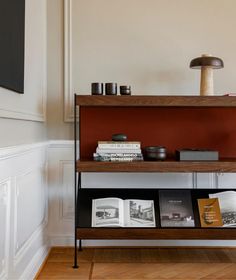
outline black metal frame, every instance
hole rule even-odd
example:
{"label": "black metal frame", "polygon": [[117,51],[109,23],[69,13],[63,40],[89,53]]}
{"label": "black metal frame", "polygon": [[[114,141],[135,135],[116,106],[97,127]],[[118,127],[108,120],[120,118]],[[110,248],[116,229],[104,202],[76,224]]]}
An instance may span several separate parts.
{"label": "black metal frame", "polygon": [[75,214],[74,223],[74,264],[73,268],[75,269],[78,268],[77,257],[77,171],[76,167],[77,155],[77,134],[76,115],[77,115],[76,104],[76,95],[74,95],[74,216]]}
{"label": "black metal frame", "polygon": [[[74,216],[75,214],[74,223],[74,264],[73,268],[76,269],[79,267],[78,262],[78,257],[77,238],[77,233],[78,217],[78,213],[79,195],[79,191],[81,188],[81,172],[78,173],[76,168],[77,164],[77,114],[76,97],[76,93],[74,96]],[[82,241],[80,238],[79,243],[79,251],[82,251]]]}

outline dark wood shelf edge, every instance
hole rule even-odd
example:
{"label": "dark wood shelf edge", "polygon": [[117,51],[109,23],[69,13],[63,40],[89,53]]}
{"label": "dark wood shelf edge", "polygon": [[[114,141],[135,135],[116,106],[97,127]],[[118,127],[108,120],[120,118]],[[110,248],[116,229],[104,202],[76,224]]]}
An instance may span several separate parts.
{"label": "dark wood shelf edge", "polygon": [[143,95],[119,96],[111,96],[81,95],[76,95],[76,105],[81,106],[122,106],[126,107],[133,106],[140,106],[155,107],[153,106],[162,107],[236,107],[236,97],[232,96],[203,96],[187,95],[183,96],[177,95],[155,95],[151,96]]}
{"label": "dark wood shelf edge", "polygon": [[77,171],[80,172],[181,172],[185,173],[198,172],[208,173],[215,172],[223,173],[232,172],[236,172],[236,159],[224,159],[217,161],[175,161],[167,161],[157,162],[153,161],[125,162],[99,162],[91,160],[86,161],[84,160],[77,160]]}
{"label": "dark wood shelf edge", "polygon": [[181,240],[236,240],[236,228],[203,228],[205,229],[197,228],[193,228],[177,229],[173,228],[169,229],[145,228],[77,228],[77,238],[80,239],[134,239],[146,239],[153,240],[166,239],[173,240],[177,239]]}

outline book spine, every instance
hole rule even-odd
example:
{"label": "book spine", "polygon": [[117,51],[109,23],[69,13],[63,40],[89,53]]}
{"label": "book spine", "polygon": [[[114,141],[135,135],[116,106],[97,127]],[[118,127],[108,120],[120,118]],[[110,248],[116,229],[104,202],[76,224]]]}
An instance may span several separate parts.
{"label": "book spine", "polygon": [[116,162],[128,161],[132,162],[133,161],[140,161],[143,159],[139,158],[125,157],[123,158],[111,157],[110,161],[118,161]]}
{"label": "book spine", "polygon": [[140,158],[124,157],[125,158],[112,157],[108,158],[100,157],[98,158],[94,158],[95,161],[108,162],[128,162],[137,161],[141,161],[144,159]]}
{"label": "book spine", "polygon": [[93,157],[95,161],[137,161],[141,160],[141,161],[143,160],[143,156],[140,154],[139,154],[135,156],[127,156],[111,155],[106,155],[108,156],[102,155],[104,156],[95,153]]}
{"label": "book spine", "polygon": [[92,155],[96,156],[111,157],[142,157],[142,153],[95,153]]}
{"label": "book spine", "polygon": [[118,149],[112,148],[99,148],[99,146],[96,150],[96,153],[101,154],[139,154],[141,153],[141,149],[139,148],[133,148],[129,149],[123,148],[116,148]]}
{"label": "book spine", "polygon": [[139,143],[98,143],[98,148],[107,149],[139,149],[141,148],[141,144]]}

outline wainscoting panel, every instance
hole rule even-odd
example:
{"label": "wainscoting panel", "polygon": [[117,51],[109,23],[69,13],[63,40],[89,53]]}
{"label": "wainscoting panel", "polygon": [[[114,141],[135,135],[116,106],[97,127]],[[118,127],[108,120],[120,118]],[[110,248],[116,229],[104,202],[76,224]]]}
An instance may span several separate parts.
{"label": "wainscoting panel", "polygon": [[215,173],[195,173],[193,174],[194,180],[194,188],[202,189],[217,188],[217,174]]}
{"label": "wainscoting panel", "polygon": [[9,233],[10,233],[9,229],[10,221],[10,180],[8,180],[0,182],[0,223],[1,227],[0,234],[0,279],[6,279],[8,276],[8,269],[9,247]]}
{"label": "wainscoting panel", "polygon": [[150,188],[192,188],[193,184],[193,175],[190,173],[168,173],[170,174],[162,173],[86,173],[82,175],[82,186],[89,188],[145,188],[143,187]]}
{"label": "wainscoting panel", "polygon": [[217,187],[220,189],[229,188],[236,189],[236,173],[220,173],[218,174],[217,175]]}
{"label": "wainscoting panel", "polygon": [[14,245],[14,256],[15,264],[19,262],[20,256],[22,256],[24,252],[30,244],[26,245],[34,234],[36,234],[38,229],[42,228],[46,225],[47,221],[47,206],[46,187],[43,181],[43,176],[44,172],[43,167],[39,167],[36,169],[30,170],[16,177],[15,196],[15,212]]}
{"label": "wainscoting panel", "polygon": [[48,241],[46,232],[46,228],[48,217],[48,211],[47,174],[47,143],[34,144],[0,149],[0,220],[1,224],[0,239],[0,248],[5,248],[3,257],[0,249],[0,274],[8,274],[7,279],[32,279],[39,268],[48,251]]}
{"label": "wainscoting panel", "polygon": [[[73,232],[74,202],[74,177],[73,148],[73,141],[51,141],[49,145],[48,154],[49,170],[48,174],[49,196],[49,220],[48,231],[50,239],[55,239],[53,238],[59,237],[60,239],[67,240],[67,236],[71,236]],[[54,244],[54,241],[51,242]]]}
{"label": "wainscoting panel", "polygon": [[61,219],[65,220],[69,219],[69,220],[73,219],[74,213],[74,179],[74,166],[73,161],[70,160],[66,161],[60,161],[60,168],[61,172],[60,173],[60,183],[61,181],[62,194],[60,198],[60,207],[59,205],[60,211],[60,215]]}

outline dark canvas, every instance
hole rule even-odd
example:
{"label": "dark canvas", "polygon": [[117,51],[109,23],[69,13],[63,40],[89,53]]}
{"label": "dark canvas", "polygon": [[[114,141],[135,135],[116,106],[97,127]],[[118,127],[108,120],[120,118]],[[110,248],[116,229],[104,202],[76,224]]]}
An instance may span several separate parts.
{"label": "dark canvas", "polygon": [[0,0],[0,86],[20,93],[24,93],[24,50],[25,16],[25,0]]}

